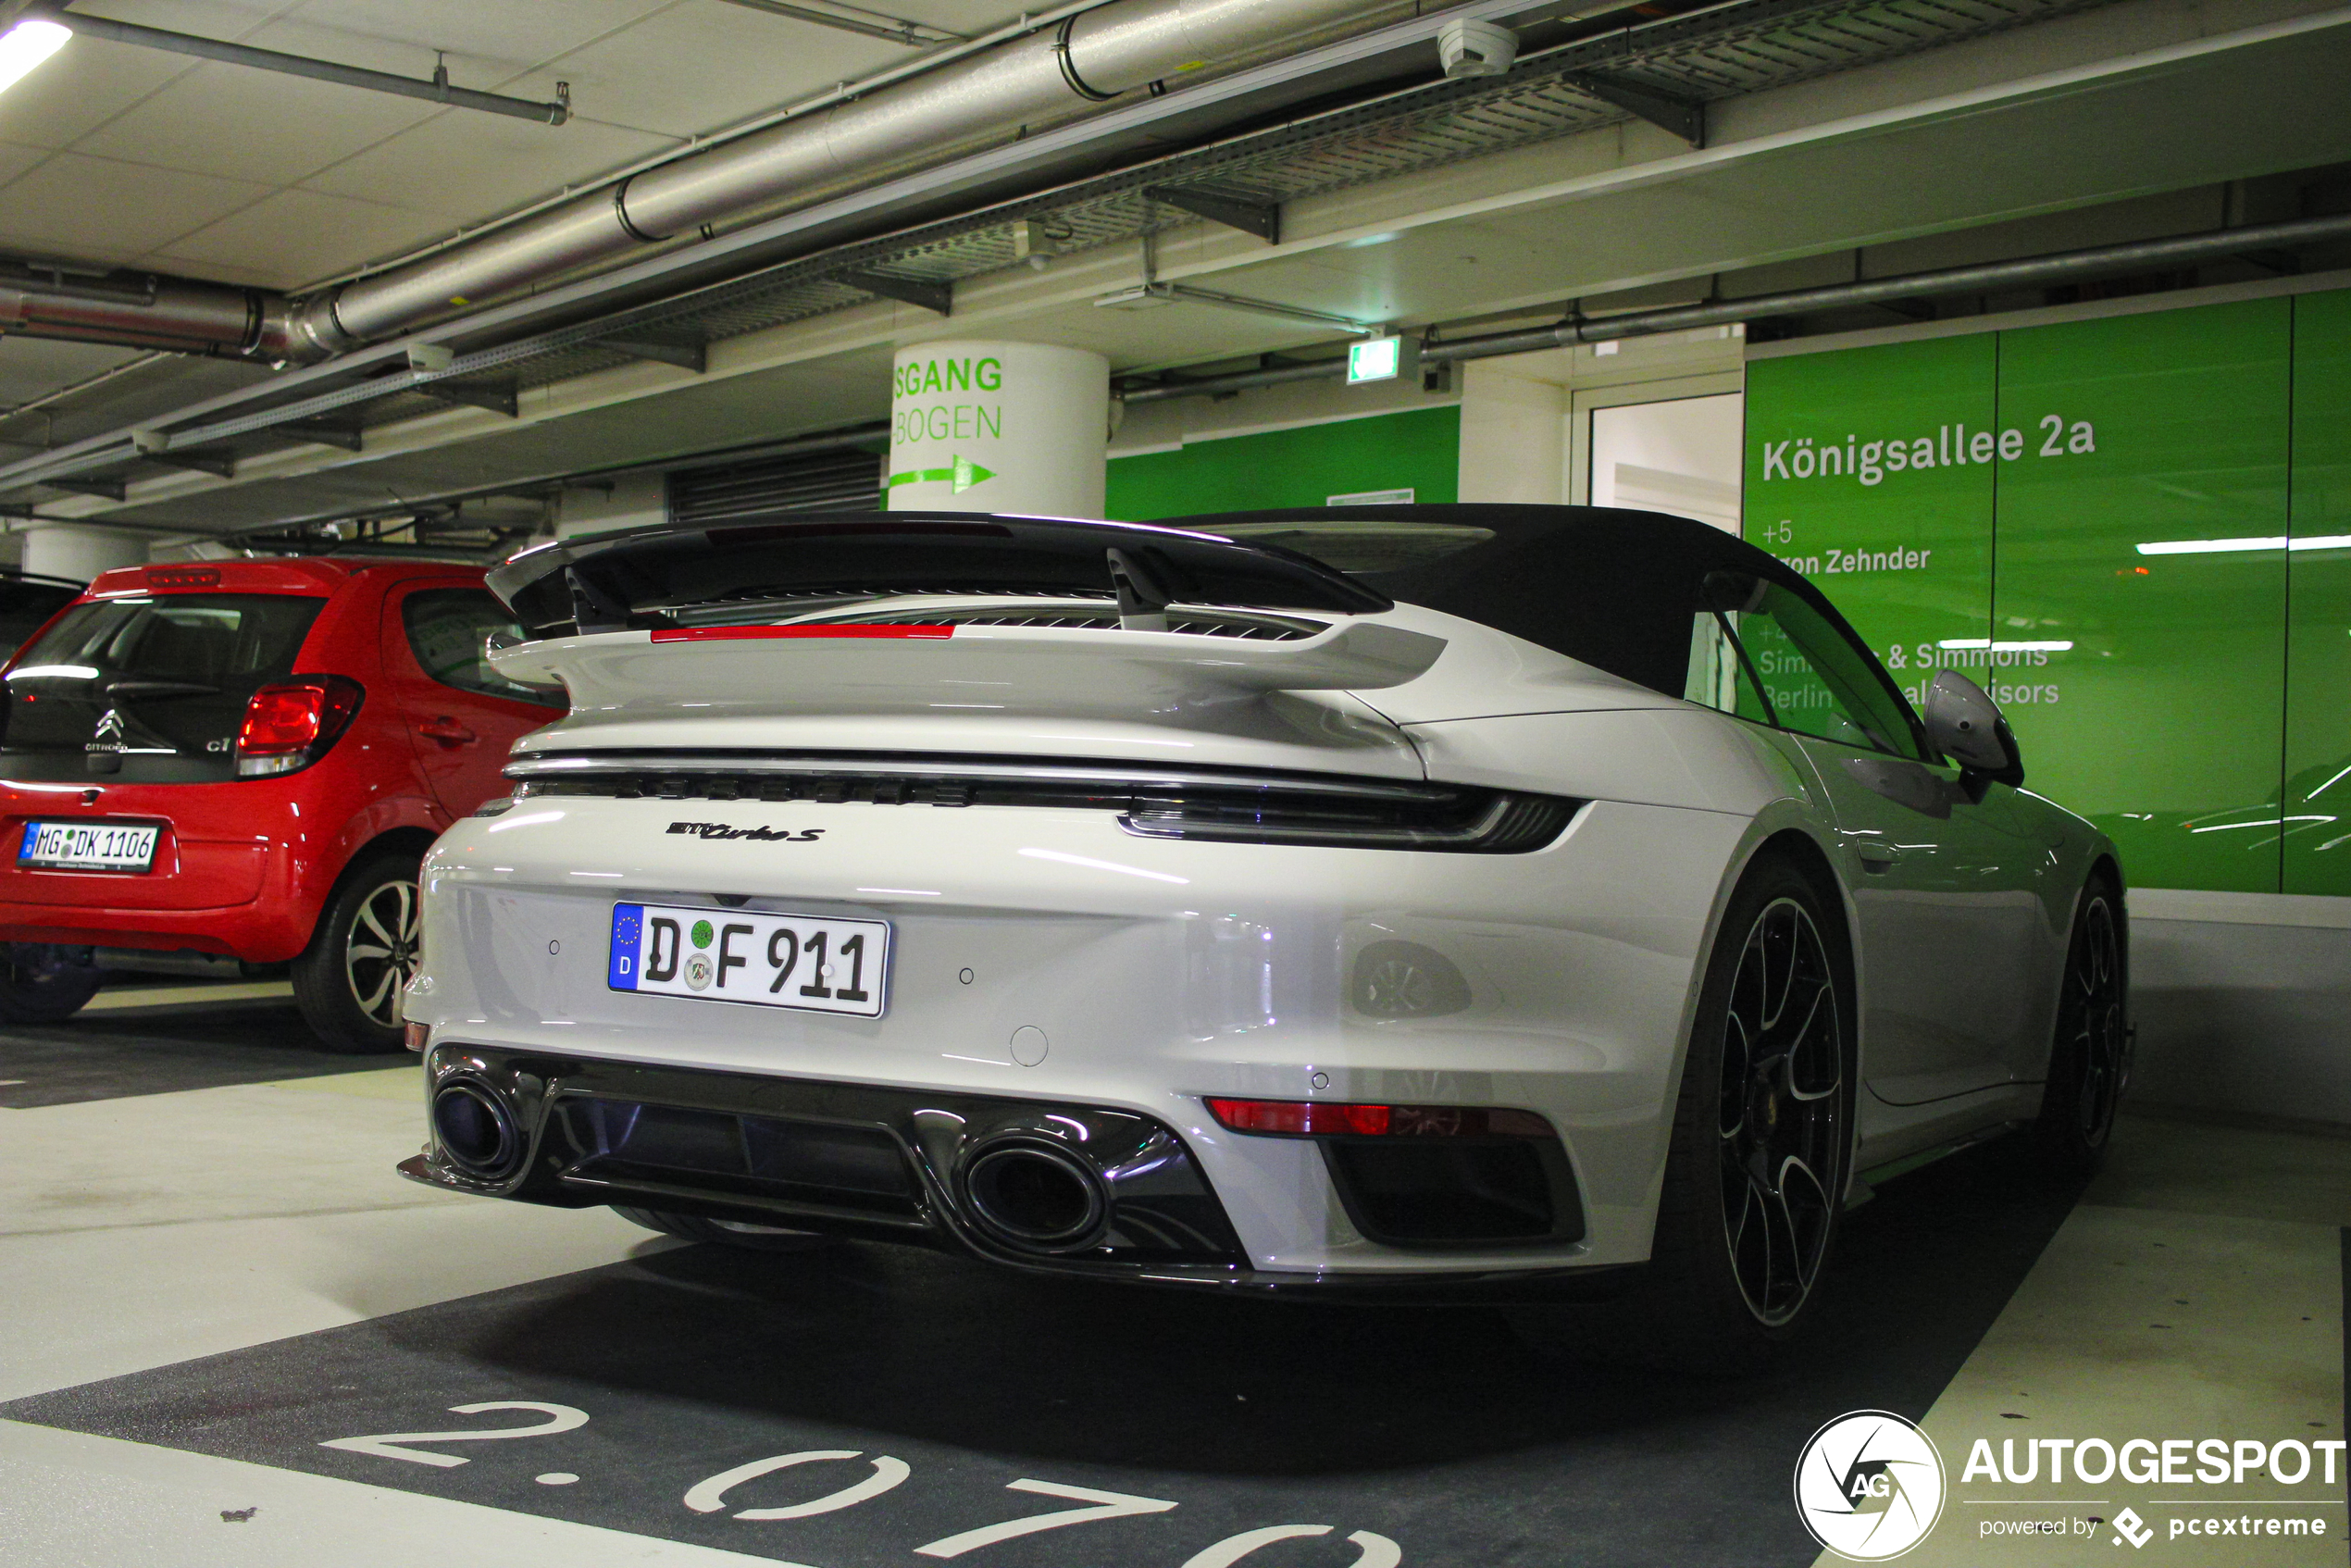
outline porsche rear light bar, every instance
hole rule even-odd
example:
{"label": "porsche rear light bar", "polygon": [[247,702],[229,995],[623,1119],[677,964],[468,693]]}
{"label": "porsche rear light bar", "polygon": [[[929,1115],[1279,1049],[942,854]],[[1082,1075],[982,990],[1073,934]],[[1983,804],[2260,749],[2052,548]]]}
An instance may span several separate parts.
{"label": "porsche rear light bar", "polygon": [[1204,1101],[1218,1123],[1228,1130],[1258,1136],[1309,1138],[1327,1137],[1477,1139],[1509,1138],[1552,1139],[1556,1133],[1546,1119],[1532,1112],[1505,1108],[1395,1105],[1391,1104],[1228,1099],[1211,1097]]}
{"label": "porsche rear light bar", "polygon": [[1580,800],[1473,787],[1346,777],[1187,768],[1159,770],[1073,762],[840,754],[688,757],[641,753],[522,756],[505,769],[520,795],[561,794],[613,798],[1094,809],[1116,812],[1120,828],[1138,837],[1267,845],[1521,854],[1541,849],[1560,837],[1583,803]]}

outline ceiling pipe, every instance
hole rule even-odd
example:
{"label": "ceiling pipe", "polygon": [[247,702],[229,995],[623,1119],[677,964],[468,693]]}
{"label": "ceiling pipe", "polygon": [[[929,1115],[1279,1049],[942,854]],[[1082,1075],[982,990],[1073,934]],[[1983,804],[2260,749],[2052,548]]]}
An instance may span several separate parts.
{"label": "ceiling pipe", "polygon": [[[43,263],[0,261],[0,332],[280,362],[319,360],[670,242],[815,205],[865,186],[952,161],[1149,95],[1380,27],[1424,8],[1411,0],[1110,0],[1026,32],[950,50],[935,67],[889,80],[868,93],[668,161],[415,260],[295,301],[277,292],[162,276],[76,269],[44,288]],[[67,12],[67,23],[111,38],[131,28]]]}
{"label": "ceiling pipe", "polygon": [[1106,4],[833,106],[654,168],[552,206],[529,219],[300,302],[292,313],[287,357],[317,359],[413,330],[440,317],[664,243],[816,204],[864,186],[949,162],[1103,110],[1108,106],[1374,29],[1423,9],[1414,0],[1107,0]]}
{"label": "ceiling pipe", "polygon": [[287,343],[288,301],[274,292],[155,274],[73,265],[41,259],[0,256],[0,333],[223,356],[277,358]]}
{"label": "ceiling pipe", "polygon": [[[86,272],[42,288],[38,262],[0,262],[0,332],[282,362],[319,360],[673,240],[789,211],[1092,115],[1122,101],[1376,28],[1421,8],[1409,0],[1110,0],[1040,29],[943,58],[934,68],[891,80],[869,93],[678,158],[550,206],[526,219],[298,301],[267,291],[150,275]],[[67,13],[68,23],[112,38],[130,27]]]}
{"label": "ceiling pipe", "polygon": [[23,12],[26,19],[51,21],[79,35],[306,78],[454,106],[561,125],[571,116],[568,83],[557,83],[557,101],[541,102],[454,86],[443,64],[429,80],[421,80],[224,41],[156,29],[66,10],[62,6],[35,5]]}
{"label": "ceiling pipe", "polygon": [[[2156,268],[2351,238],[2351,213],[2130,243],[2073,252],[1596,318],[1577,317],[1542,328],[1424,342],[1418,355],[1423,365],[1454,363],[1812,313],[1929,296],[1992,292],[2006,289],[2056,285]],[[1306,364],[1132,386],[1117,394],[1128,404],[1220,394],[1265,386],[1344,377],[1348,361],[1342,357]]]}

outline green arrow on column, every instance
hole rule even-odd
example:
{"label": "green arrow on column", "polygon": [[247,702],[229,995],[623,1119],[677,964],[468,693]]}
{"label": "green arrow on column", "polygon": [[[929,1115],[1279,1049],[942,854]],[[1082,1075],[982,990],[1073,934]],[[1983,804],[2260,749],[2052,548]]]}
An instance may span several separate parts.
{"label": "green arrow on column", "polygon": [[923,482],[950,482],[954,492],[960,493],[996,476],[996,472],[959,454],[951,458],[952,467],[902,470],[889,475],[884,489],[891,489],[904,484]]}

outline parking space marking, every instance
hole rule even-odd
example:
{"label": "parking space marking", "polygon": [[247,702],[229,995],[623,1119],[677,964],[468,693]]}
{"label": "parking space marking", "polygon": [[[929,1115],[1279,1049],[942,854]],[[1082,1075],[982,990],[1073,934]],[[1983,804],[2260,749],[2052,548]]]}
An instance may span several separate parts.
{"label": "parking space marking", "polygon": [[[12,1026],[0,1030],[0,1109],[30,1109],[233,1085],[370,1071],[416,1060],[403,1052],[374,1056],[334,1055],[315,1049],[310,1030],[289,998],[273,994],[89,1012],[49,1026]],[[181,988],[210,995],[254,987]]]}
{"label": "parking space marking", "polygon": [[[2020,1181],[1996,1144],[1889,1185],[1854,1220],[1821,1329],[1786,1367],[1746,1384],[1688,1382],[1535,1356],[1486,1309],[1362,1309],[1248,1300],[1029,1277],[927,1252],[869,1245],[772,1258],[694,1246],[13,1402],[5,1416],[822,1568],[911,1568],[945,1556],[977,1568],[1550,1568],[1567,1557],[1596,1568],[1686,1561],[1800,1566],[1813,1555],[1786,1500],[1790,1466],[1806,1436],[1828,1416],[1861,1406],[1924,1413],[1998,1312],[2069,1207],[2069,1196]],[[524,1427],[503,1440],[442,1446],[442,1464],[355,1449],[348,1439]],[[554,1408],[585,1418],[557,1429]]]}
{"label": "parking space marking", "polygon": [[111,989],[103,990],[83,1005],[82,1014],[158,1007],[215,1004],[222,1002],[264,1000],[291,1000],[294,992],[287,980],[246,982],[213,982],[188,986]]}

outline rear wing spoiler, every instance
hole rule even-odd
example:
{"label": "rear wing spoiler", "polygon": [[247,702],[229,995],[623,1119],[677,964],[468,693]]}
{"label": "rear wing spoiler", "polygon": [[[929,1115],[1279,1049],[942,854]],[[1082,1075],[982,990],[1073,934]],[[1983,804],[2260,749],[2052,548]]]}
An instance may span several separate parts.
{"label": "rear wing spoiler", "polygon": [[1361,615],[1391,610],[1394,602],[1329,566],[1275,545],[1242,543],[1218,535],[1149,525],[964,513],[790,514],[755,522],[652,526],[535,547],[489,573],[488,582],[530,638],[738,625],[889,596],[950,595],[1116,598],[1126,629],[1160,632],[1167,603]]}

